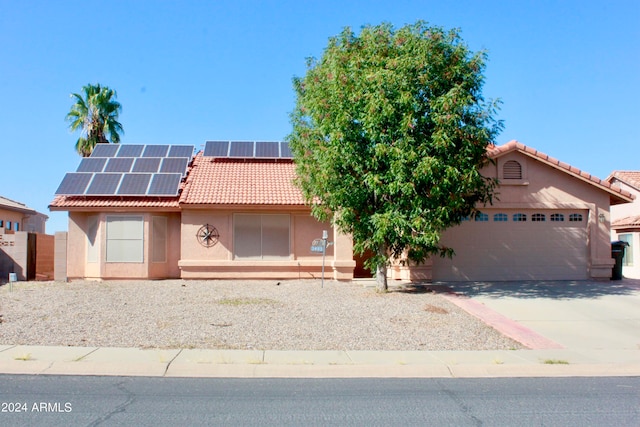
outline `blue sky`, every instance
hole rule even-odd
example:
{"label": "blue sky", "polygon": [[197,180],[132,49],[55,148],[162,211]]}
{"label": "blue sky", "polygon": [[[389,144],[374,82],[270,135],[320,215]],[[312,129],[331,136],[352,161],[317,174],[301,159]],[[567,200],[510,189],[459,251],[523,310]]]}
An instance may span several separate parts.
{"label": "blue sky", "polygon": [[462,37],[472,50],[488,50],[484,97],[503,100],[500,116],[506,127],[496,142],[500,144],[514,139],[604,179],[613,170],[639,170],[640,119],[637,106],[640,95],[640,1],[618,1],[490,1],[404,1],[288,1],[26,1],[0,0],[0,133],[2,152],[2,194],[49,215],[48,233],[67,230],[67,213],[50,213],[47,208],[64,173],[75,170],[80,160],[73,147],[78,135],[70,133],[64,118],[72,103],[69,95],[88,83],[100,83],[116,90],[123,109],[120,120],[124,127],[123,143],[162,144],[192,144],[199,147],[208,139],[251,140],[282,140],[290,131],[289,115],[295,102],[291,79],[305,74],[305,57],[320,57],[329,37],[338,34],[346,25],[358,30],[362,25],[389,22],[398,27],[420,19],[445,28],[461,28]]}

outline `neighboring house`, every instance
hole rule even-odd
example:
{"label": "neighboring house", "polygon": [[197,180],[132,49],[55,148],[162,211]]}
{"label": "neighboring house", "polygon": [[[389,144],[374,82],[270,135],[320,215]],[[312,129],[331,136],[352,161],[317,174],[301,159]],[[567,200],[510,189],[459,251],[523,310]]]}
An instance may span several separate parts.
{"label": "neighboring house", "polygon": [[15,274],[18,280],[48,280],[53,278],[54,238],[45,234],[45,227],[48,216],[38,212],[22,203],[11,200],[0,196],[0,283],[7,281],[10,274]]}
{"label": "neighboring house", "polygon": [[39,233],[45,233],[46,223],[48,216],[38,212],[22,203],[14,201],[4,197],[0,196],[0,230],[4,230],[4,232],[8,232],[25,231]]}
{"label": "neighboring house", "polygon": [[[77,172],[66,174],[50,207],[51,211],[69,211],[67,274],[71,278],[297,278],[319,277],[323,257],[310,249],[312,241],[328,230],[332,244],[327,251],[327,272],[336,279],[352,279],[355,266],[350,238],[313,219],[299,189],[293,185],[295,169],[287,143],[211,142],[192,159],[193,147],[120,145],[100,147],[90,158],[82,160]],[[609,205],[632,202],[630,193],[514,141],[504,145],[490,148],[489,154],[495,163],[482,170],[485,176],[499,178],[498,193],[493,205],[481,208],[481,214],[443,233],[442,244],[455,248],[456,256],[451,260],[437,257],[420,266],[393,266],[391,278],[458,281],[481,280],[609,279],[613,265],[609,237]],[[183,153],[184,168],[164,170],[166,165],[183,163],[170,154]]]}
{"label": "neighboring house", "polygon": [[634,195],[635,199],[632,204],[628,204],[611,207],[611,237],[612,241],[626,241],[629,245],[625,251],[625,255],[623,259],[623,276],[630,278],[640,278],[640,171],[614,171],[607,179],[607,181],[618,186]]}

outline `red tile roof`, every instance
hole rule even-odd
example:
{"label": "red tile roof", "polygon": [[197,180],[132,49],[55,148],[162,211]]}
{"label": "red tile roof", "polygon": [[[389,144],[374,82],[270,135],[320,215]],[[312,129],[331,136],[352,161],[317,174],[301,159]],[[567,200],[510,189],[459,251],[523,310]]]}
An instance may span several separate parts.
{"label": "red tile roof", "polygon": [[[295,176],[295,165],[291,160],[219,159],[203,157],[202,153],[198,153],[190,166],[186,180],[182,183],[180,196],[166,198],[134,197],[114,197],[56,196],[49,207],[53,211],[105,208],[125,208],[130,209],[147,208],[177,210],[186,205],[300,206],[306,205],[301,191],[293,183]],[[518,151],[601,189],[609,193],[611,197],[611,204],[631,202],[634,196],[629,192],[538,151],[516,141],[512,141],[504,145],[487,147],[489,157],[496,158],[513,151]],[[640,172],[632,172],[637,175],[640,184]]]}
{"label": "red tile roof", "polygon": [[527,146],[514,140],[500,146],[492,146],[488,148],[488,155],[492,158],[496,158],[513,151],[518,151],[557,169],[595,186],[607,192],[611,195],[611,204],[616,204],[629,202],[633,201],[634,197],[631,193],[612,184],[606,180],[602,180],[590,174]]}
{"label": "red tile roof", "polygon": [[607,181],[613,183],[616,179],[623,182],[639,191],[640,191],[640,171],[613,171],[606,180]]}
{"label": "red tile roof", "polygon": [[302,193],[293,183],[295,176],[295,164],[289,160],[267,161],[204,158],[200,152],[195,158],[184,189],[180,198],[181,205],[282,205],[293,205],[304,206],[305,202]]}
{"label": "red tile roof", "polygon": [[632,216],[619,219],[612,221],[611,225],[613,229],[630,228],[635,228],[640,227],[640,216]]}

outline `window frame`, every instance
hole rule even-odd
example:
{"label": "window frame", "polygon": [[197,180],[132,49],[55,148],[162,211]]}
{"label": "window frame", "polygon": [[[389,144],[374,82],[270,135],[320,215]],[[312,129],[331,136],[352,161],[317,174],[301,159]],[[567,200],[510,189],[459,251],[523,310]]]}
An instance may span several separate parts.
{"label": "window frame", "polygon": [[573,213],[569,214],[569,222],[583,222],[583,214],[579,213]]}
{"label": "window frame", "polygon": [[564,222],[565,220],[565,215],[561,213],[552,213],[550,216],[550,221],[553,222]]}
{"label": "window frame", "polygon": [[531,222],[546,222],[546,215],[542,213],[533,213],[531,216]]}
{"label": "window frame", "polygon": [[474,221],[477,222],[487,222],[489,221],[489,217],[488,214],[481,212],[477,212],[474,218]]}
{"label": "window frame", "polygon": [[527,214],[523,213],[514,213],[512,217],[513,222],[527,222]]}
{"label": "window frame", "polygon": [[[145,220],[143,215],[107,215],[105,219],[106,227],[106,240],[105,245],[106,249],[105,260],[106,263],[120,263],[139,264],[145,262],[145,256],[144,251],[145,239],[144,230]],[[120,230],[116,225],[116,221],[126,221],[126,219],[131,220],[130,224],[135,224],[135,227],[128,227],[128,230],[122,230],[127,225],[123,225]],[[131,253],[136,252],[136,257],[126,259],[120,250],[126,245]],[[118,237],[112,236],[112,233],[117,234],[126,234],[126,237]],[[132,237],[132,232],[137,232],[139,236]]]}
{"label": "window frame", "polygon": [[624,255],[622,259],[622,267],[634,267],[633,258],[633,233],[622,233],[617,235],[618,241],[624,241],[629,245],[625,247]]}
{"label": "window frame", "polygon": [[[246,260],[287,260],[291,259],[291,214],[251,213],[235,213],[233,216],[233,260],[243,261]],[[283,247],[280,255],[276,252],[272,253],[267,252],[269,248],[265,246],[265,241],[278,244],[277,239],[269,238],[269,233],[278,232],[277,216],[282,221],[281,226],[286,222],[286,255]],[[246,245],[252,241],[255,246],[259,238],[259,254],[251,254],[251,248],[246,252]],[[248,229],[243,230],[238,228],[247,224],[253,225],[254,230]],[[255,228],[259,221],[259,236],[250,233],[255,233]],[[265,225],[275,225],[273,229],[265,228]],[[244,242],[239,239],[247,238],[250,240]],[[283,237],[279,243],[285,242],[284,235]],[[277,220],[271,224],[269,224],[269,220]],[[247,253],[250,255],[238,254],[241,253]],[[242,219],[247,220],[244,224]]]}
{"label": "window frame", "polygon": [[494,214],[493,215],[493,222],[508,222],[509,220],[509,215],[505,213],[496,213]]}

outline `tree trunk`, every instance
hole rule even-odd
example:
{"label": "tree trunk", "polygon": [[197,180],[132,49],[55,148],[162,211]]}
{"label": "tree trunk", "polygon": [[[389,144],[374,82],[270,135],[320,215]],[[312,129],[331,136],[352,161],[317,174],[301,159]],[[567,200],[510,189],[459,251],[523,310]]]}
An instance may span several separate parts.
{"label": "tree trunk", "polygon": [[378,254],[381,261],[380,260],[376,268],[376,292],[387,292],[388,288],[387,277],[387,266],[385,261],[386,259],[386,247],[383,245],[381,245],[378,250]]}

